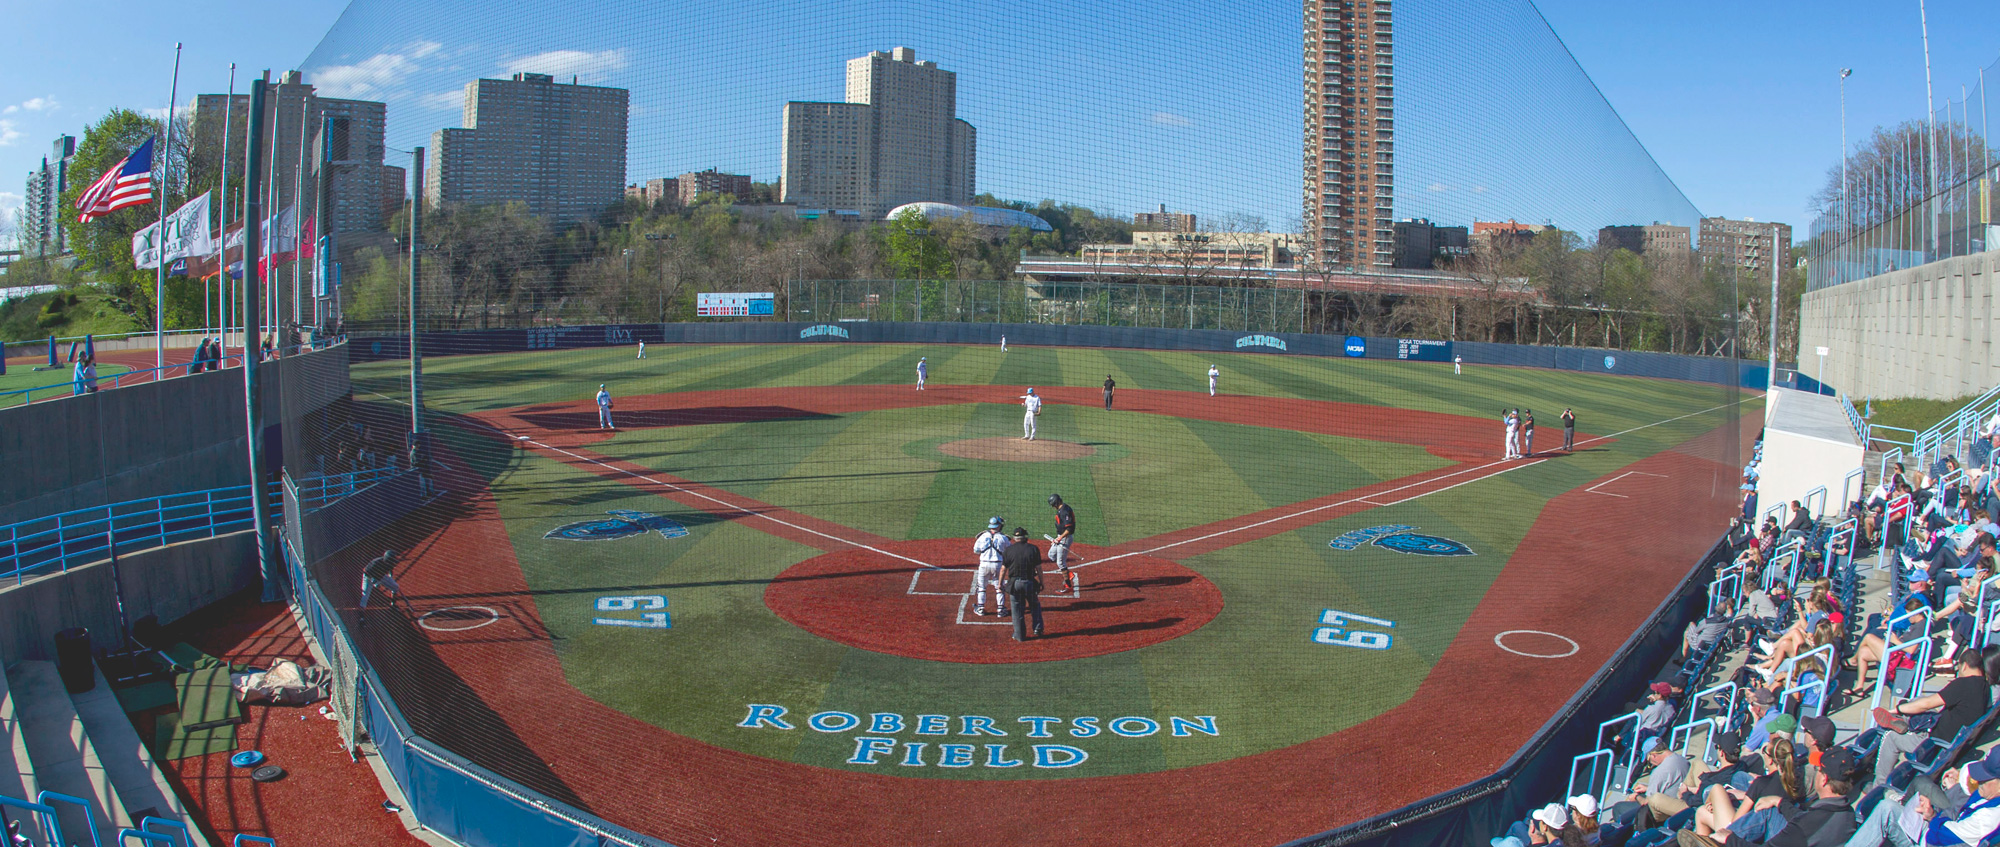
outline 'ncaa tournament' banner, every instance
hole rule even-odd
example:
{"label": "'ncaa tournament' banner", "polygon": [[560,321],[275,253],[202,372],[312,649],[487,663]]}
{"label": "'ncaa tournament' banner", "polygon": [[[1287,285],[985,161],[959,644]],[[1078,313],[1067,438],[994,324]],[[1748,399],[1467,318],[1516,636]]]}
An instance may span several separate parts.
{"label": "'ncaa tournament' banner", "polygon": [[1453,343],[1448,341],[1417,339],[1397,339],[1397,359],[1402,360],[1434,362],[1451,362],[1453,358]]}

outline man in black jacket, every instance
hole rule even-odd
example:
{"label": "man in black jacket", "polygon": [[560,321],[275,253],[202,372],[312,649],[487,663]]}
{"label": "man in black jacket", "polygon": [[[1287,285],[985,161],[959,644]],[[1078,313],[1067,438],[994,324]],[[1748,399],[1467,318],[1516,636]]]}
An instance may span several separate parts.
{"label": "man in black jacket", "polygon": [[1011,598],[1014,640],[1025,641],[1028,637],[1026,626],[1029,613],[1033,618],[1032,636],[1039,637],[1043,634],[1043,621],[1040,603],[1042,557],[1040,550],[1029,541],[1026,529],[1017,527],[1013,534],[1012,543],[1003,554],[1002,561],[1006,589]]}

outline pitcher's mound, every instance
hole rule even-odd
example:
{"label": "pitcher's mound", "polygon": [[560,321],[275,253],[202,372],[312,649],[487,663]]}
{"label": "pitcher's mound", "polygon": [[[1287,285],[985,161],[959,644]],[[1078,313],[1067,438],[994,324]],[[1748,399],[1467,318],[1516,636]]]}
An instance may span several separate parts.
{"label": "pitcher's mound", "polygon": [[996,437],[947,442],[938,446],[939,451],[952,456],[977,460],[1039,462],[1085,458],[1097,451],[1090,445],[1054,440],[1039,439],[1032,441],[1010,437]]}

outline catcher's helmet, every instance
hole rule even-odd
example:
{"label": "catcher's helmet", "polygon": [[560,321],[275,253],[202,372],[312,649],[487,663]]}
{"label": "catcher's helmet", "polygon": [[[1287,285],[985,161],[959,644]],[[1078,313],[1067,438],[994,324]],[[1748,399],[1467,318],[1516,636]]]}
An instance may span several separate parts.
{"label": "catcher's helmet", "polygon": [[1048,505],[1052,507],[1060,505],[1063,502],[1061,497],[1056,494],[1050,494],[1047,500]]}

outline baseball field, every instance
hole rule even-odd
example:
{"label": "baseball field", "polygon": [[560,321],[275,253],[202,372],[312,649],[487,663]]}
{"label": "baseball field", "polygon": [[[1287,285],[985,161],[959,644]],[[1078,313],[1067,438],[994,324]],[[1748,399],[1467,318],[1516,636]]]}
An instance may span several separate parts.
{"label": "baseball field", "polygon": [[[403,547],[409,626],[368,623],[363,649],[423,655],[376,666],[449,677],[454,694],[412,708],[480,716],[413,715],[461,755],[620,824],[673,843],[968,843],[1009,836],[1073,843],[1281,843],[1388,810],[1492,772],[1556,711],[1648,615],[1716,537],[1734,507],[1738,422],[1761,409],[1756,397],[1715,385],[1527,369],[1255,354],[831,343],[588,349],[426,359],[425,396],[448,491],[412,520],[361,545]],[[1045,638],[1016,643],[1004,618],[980,615],[971,595],[974,538],[996,515],[1046,549],[1054,493],[1076,510],[1076,590],[1047,574]],[[405,364],[387,361],[354,368],[356,402],[394,415],[410,397]],[[1531,456],[1503,461],[1501,412],[1528,409],[1538,423]],[[1034,442],[1021,439],[1027,388],[1045,400]],[[611,395],[615,430],[598,428],[598,385]],[[1561,450],[1564,407],[1578,419],[1575,451]],[[986,816],[983,805],[1037,812]]]}

